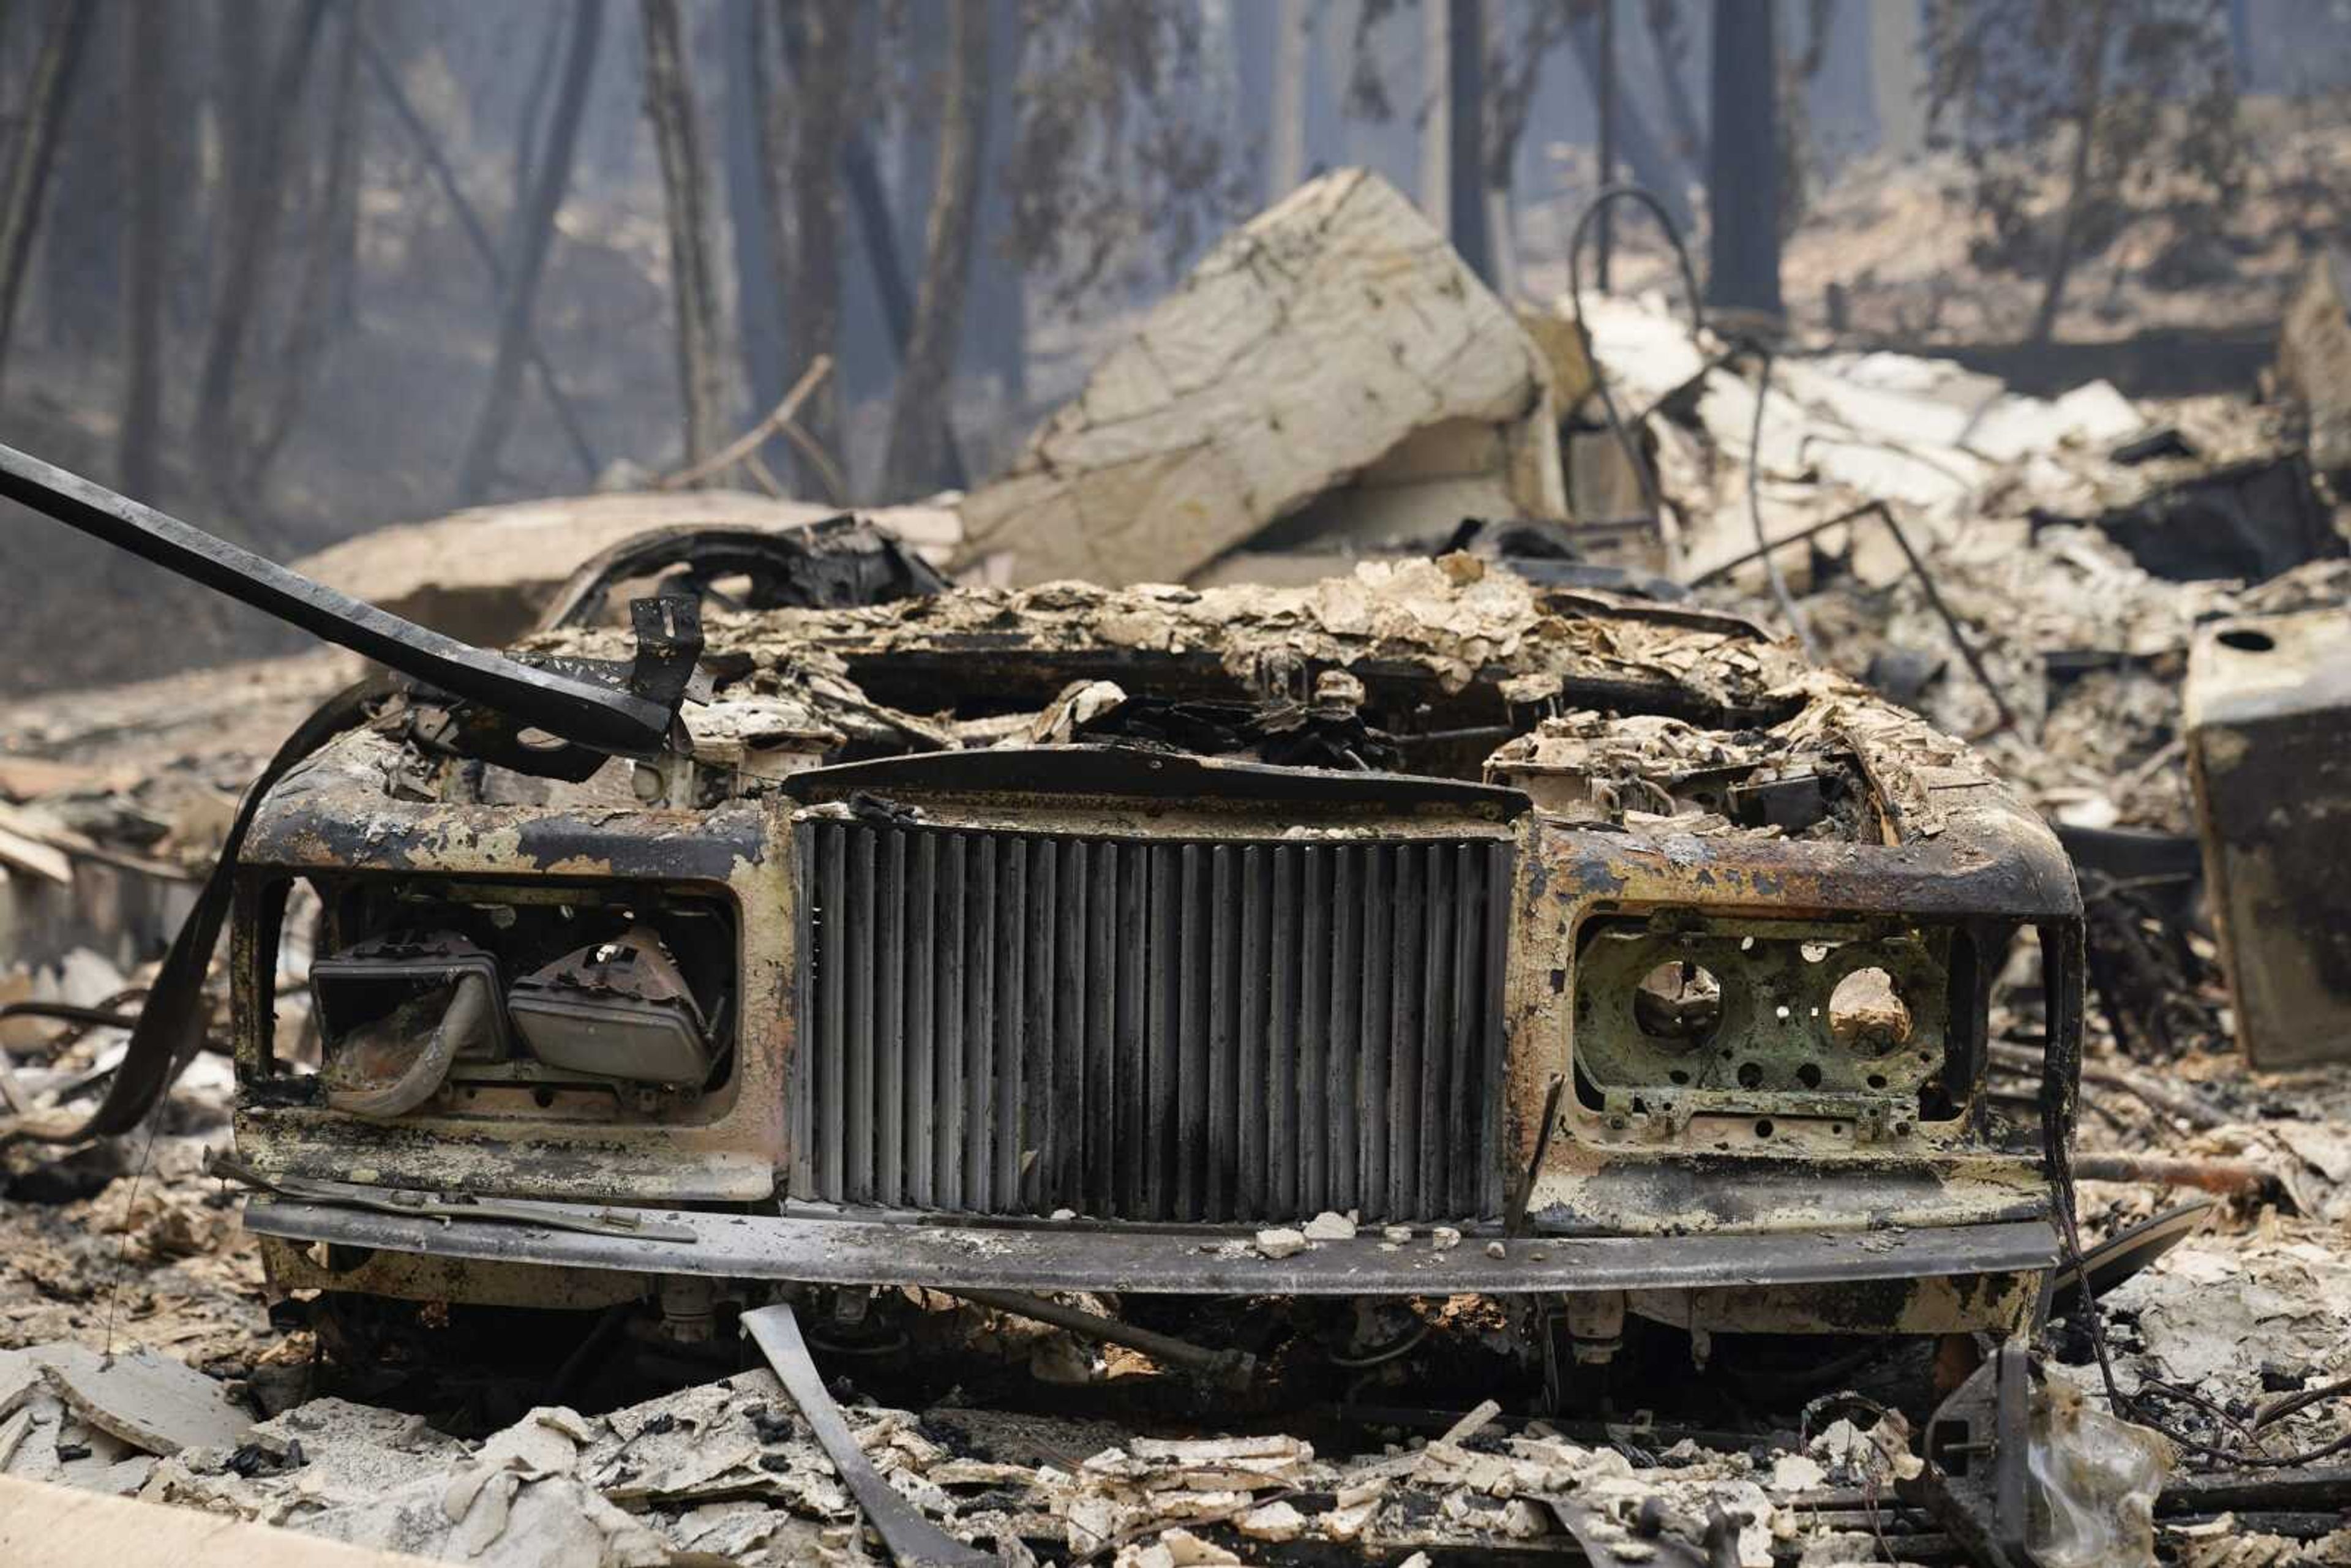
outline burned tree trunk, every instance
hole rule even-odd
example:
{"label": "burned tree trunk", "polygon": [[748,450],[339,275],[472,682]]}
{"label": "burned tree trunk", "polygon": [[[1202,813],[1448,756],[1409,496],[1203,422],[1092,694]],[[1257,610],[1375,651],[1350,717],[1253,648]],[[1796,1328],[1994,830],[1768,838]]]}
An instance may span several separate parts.
{"label": "burned tree trunk", "polygon": [[1495,283],[1494,256],[1488,218],[1484,125],[1486,111],[1486,43],[1483,0],[1447,0],[1447,104],[1449,119],[1447,183],[1449,238],[1465,263],[1490,287]]}
{"label": "burned tree trunk", "polygon": [[646,109],[653,128],[663,176],[671,253],[681,390],[684,414],[684,462],[691,465],[716,449],[725,439],[726,374],[719,350],[719,321],[709,243],[707,184],[675,0],[642,0],[646,79]]}
{"label": "burned tree trunk", "polygon": [[[402,88],[394,68],[366,33],[361,17],[354,23],[360,59],[446,199],[463,233],[496,287],[503,290],[507,267],[482,220],[465,191],[454,167]],[[539,344],[527,333],[523,350],[585,475],[592,480],[601,467],[576,412]]]}
{"label": "burned tree trunk", "polygon": [[283,207],[280,176],[287,130],[302,97],[302,86],[326,11],[325,0],[308,0],[294,18],[268,80],[264,98],[270,110],[259,117],[250,168],[239,192],[239,209],[226,214],[228,252],[214,314],[213,328],[199,377],[195,429],[198,447],[216,459],[228,457],[235,431],[235,398],[241,361],[262,290]]}
{"label": "burned tree trunk", "polygon": [[1776,0],[1715,0],[1712,55],[1710,128],[1707,183],[1710,225],[1708,296],[1710,305],[1780,314],[1780,143],[1777,129]]}
{"label": "burned tree trunk", "polygon": [[1272,93],[1263,205],[1271,205],[1289,194],[1303,179],[1306,162],[1307,81],[1310,68],[1312,20],[1307,0],[1277,0]]}
{"label": "burned tree trunk", "polygon": [[1027,30],[1020,0],[991,0],[989,94],[972,273],[965,312],[965,365],[996,378],[1016,422],[1027,400],[1027,299],[1023,270],[1012,253],[1010,194],[1003,179],[989,177],[987,171],[1002,168],[1017,131],[1018,91]]}
{"label": "burned tree trunk", "polygon": [[[1686,43],[1677,0],[1643,0],[1643,8],[1676,162],[1694,167],[1702,159],[1707,141],[1681,69]],[[1619,116],[1626,106],[1620,104]]]}
{"label": "burned tree trunk", "polygon": [[[1618,152],[1635,182],[1651,191],[1663,203],[1677,227],[1687,229],[1692,218],[1687,182],[1680,160],[1672,155],[1652,130],[1636,99],[1618,94],[1613,121]],[[1595,102],[1602,94],[1604,68],[1598,49],[1597,27],[1571,26],[1567,34],[1568,44]]]}
{"label": "burned tree trunk", "polygon": [[72,85],[95,13],[88,5],[68,5],[54,15],[37,60],[23,123],[11,161],[4,207],[0,207],[0,368],[4,370],[16,313],[31,256],[31,246]]}
{"label": "burned tree trunk", "polygon": [[2079,253],[2085,216],[2095,204],[2091,183],[2105,89],[2115,10],[2114,0],[2096,0],[2077,39],[2077,53],[2071,64],[2076,81],[2075,136],[2070,162],[2066,200],[2030,335],[2032,343],[2046,344],[2053,339],[2072,269]]}
{"label": "burned tree trunk", "polygon": [[569,186],[580,123],[602,32],[602,0],[584,0],[572,16],[572,31],[543,154],[511,230],[514,244],[500,278],[497,343],[483,409],[459,471],[457,493],[460,501],[480,497],[490,485],[513,420],[531,339],[531,318],[558,213]]}
{"label": "burned tree trunk", "polygon": [[[847,0],[778,0],[785,45],[793,77],[789,90],[769,94],[768,170],[779,181],[769,193],[783,261],[788,369],[797,374],[821,354],[839,359],[842,297],[838,247],[842,224],[841,181],[853,5]],[[837,454],[840,426],[837,376],[819,388],[798,423],[821,448]],[[810,488],[822,484],[811,465],[797,465]]]}
{"label": "burned tree trunk", "polygon": [[162,433],[161,360],[166,235],[163,115],[170,52],[170,12],[162,5],[137,5],[129,14],[124,187],[127,196],[123,311],[124,401],[119,426],[117,470],[124,491],[136,498],[156,500]]}
{"label": "burned tree trunk", "polygon": [[333,317],[332,302],[339,248],[344,236],[344,213],[357,203],[359,128],[358,30],[346,19],[338,54],[325,163],[283,346],[276,360],[277,381],[273,406],[242,455],[246,465],[239,480],[244,495],[257,495],[277,455],[305,411],[312,374],[324,350]]}
{"label": "burned tree trunk", "polygon": [[[737,297],[736,332],[748,406],[742,411],[747,423],[761,418],[782,399],[788,384],[781,338],[784,299],[777,287],[778,265],[764,212],[763,132],[768,89],[764,57],[772,22],[762,5],[731,5],[724,15],[724,68],[721,158]],[[778,443],[771,443],[775,462],[785,461]]]}
{"label": "burned tree trunk", "polygon": [[971,262],[989,89],[990,47],[987,0],[951,0],[947,26],[947,70],[935,167],[935,181],[926,230],[925,267],[910,339],[900,368],[883,474],[886,497],[911,496],[965,483],[948,424],[950,389]]}

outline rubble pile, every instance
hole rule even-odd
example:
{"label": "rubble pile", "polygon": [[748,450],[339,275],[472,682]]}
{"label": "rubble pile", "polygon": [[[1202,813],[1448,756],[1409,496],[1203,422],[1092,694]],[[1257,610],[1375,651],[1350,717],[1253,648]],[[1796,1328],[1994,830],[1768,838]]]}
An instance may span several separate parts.
{"label": "rubble pile", "polygon": [[[2281,408],[2214,396],[2138,406],[2101,382],[2050,401],[2022,396],[1953,363],[1891,354],[1779,353],[1771,359],[1756,444],[1757,355],[1691,332],[1662,298],[1591,298],[1583,306],[1599,364],[1627,407],[1656,410],[1640,429],[1654,447],[1671,569],[1708,598],[1780,625],[1756,542],[1766,539],[1825,663],[1861,677],[1978,747],[2060,821],[2190,831],[2185,777],[2177,747],[2179,688],[2194,629],[2214,620],[2343,601],[2351,570]],[[1954,640],[1956,630],[1983,667],[1979,677]]]}
{"label": "rubble pile", "polygon": [[[1869,1535],[1840,1527],[1845,1495],[1883,1496],[1918,1469],[1902,1417],[1889,1413],[1866,1428],[1839,1417],[1794,1452],[1725,1453],[1683,1439],[1649,1450],[1631,1427],[1620,1447],[1570,1441],[1543,1421],[1500,1423],[1489,1401],[1436,1437],[1332,1459],[1293,1435],[1168,1438],[1131,1433],[1104,1445],[1102,1424],[949,1406],[919,1414],[863,1405],[851,1409],[858,1444],[895,1489],[958,1537],[987,1545],[1009,1561],[1105,1559],[1132,1567],[1273,1560],[1284,1547],[1333,1546],[1387,1558],[1541,1543],[1613,1553],[1625,1563],[1698,1550],[1744,1567],[1873,1561]],[[7,1354],[0,1363],[0,1473],[187,1507],[437,1560],[507,1566],[723,1561],[751,1568],[806,1562],[867,1563],[854,1503],[771,1372],[747,1372],[598,1416],[547,1406],[475,1442],[446,1436],[421,1417],[325,1396],[256,1422],[210,1380],[152,1351],[111,1361],[69,1343]]]}

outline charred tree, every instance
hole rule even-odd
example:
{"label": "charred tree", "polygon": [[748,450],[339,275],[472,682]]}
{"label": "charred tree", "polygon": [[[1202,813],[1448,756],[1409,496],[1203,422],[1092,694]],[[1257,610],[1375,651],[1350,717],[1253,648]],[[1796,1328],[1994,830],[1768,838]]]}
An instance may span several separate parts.
{"label": "charred tree", "polygon": [[[1517,280],[1511,196],[1518,153],[1550,55],[1577,24],[1576,9],[1565,5],[1531,8],[1521,14],[1518,26],[1509,34],[1489,38],[1484,57],[1481,94],[1479,178],[1495,264],[1495,279],[1506,293],[1515,290]],[[1605,109],[1611,96],[1603,85],[1602,148],[1609,146]],[[1499,8],[1489,0],[1490,23]]]}
{"label": "charred tree", "polygon": [[[2047,342],[2057,329],[2070,281],[2082,265],[2109,259],[2142,223],[2160,222],[2171,235],[2216,235],[2241,206],[2254,156],[2220,0],[2086,0],[2063,6],[2038,0],[1932,0],[1928,11],[1931,122],[1938,142],[1955,147],[1971,172],[1977,235],[1969,247],[1975,267],[2036,282],[2040,296],[2028,329],[2032,341]],[[2144,264],[2151,279],[2167,267],[2158,260]]]}
{"label": "charred tree", "polygon": [[[763,206],[762,133],[768,88],[764,60],[772,26],[766,5],[741,0],[724,13],[723,148],[722,162],[737,295],[737,331],[748,406],[743,413],[746,425],[766,415],[783,397],[788,384],[781,338],[784,300],[777,287],[777,262]],[[786,461],[778,442],[762,452],[776,464]]]}
{"label": "charred tree", "polygon": [[860,128],[851,127],[842,139],[840,176],[845,186],[869,266],[866,280],[872,285],[891,360],[903,365],[913,326],[914,301],[909,287],[888,197],[870,142]]}
{"label": "charred tree", "polygon": [[[769,93],[767,166],[771,181],[769,204],[782,261],[788,369],[796,375],[821,354],[839,358],[842,294],[839,248],[843,216],[841,186],[850,48],[855,9],[852,0],[778,0],[786,52],[792,77],[789,91]],[[830,379],[814,393],[798,423],[826,452],[839,451],[838,377]],[[810,465],[795,465],[811,490],[822,483]]]}
{"label": "charred tree", "polygon": [[[83,46],[62,121],[57,129],[54,161],[46,175],[16,335],[19,350],[37,336],[51,353],[68,356],[68,362],[101,361],[120,347],[120,309],[126,284],[121,245],[126,194],[118,179],[128,135],[123,115],[127,65],[121,41],[130,23],[127,9],[98,5],[98,18]],[[37,312],[30,308],[37,292]]]}
{"label": "charred tree", "polygon": [[997,380],[1014,421],[1027,402],[1027,292],[1024,276],[1012,253],[1009,203],[1004,182],[990,173],[1004,166],[1014,131],[1025,25],[1020,0],[991,0],[991,61],[977,241],[966,311],[964,363]]}
{"label": "charred tree", "polygon": [[2042,296],[2030,332],[2031,341],[2041,345],[2052,341],[2073,267],[2082,253],[2085,224],[2095,199],[2093,173],[2100,140],[2099,123],[2107,87],[2108,62],[2113,42],[2116,0],[2093,0],[2081,13],[2087,20],[2075,39],[2075,51],[2068,68],[2075,82],[2076,124],[2068,170],[2065,204],[2051,250]]}
{"label": "charred tree", "polygon": [[[899,101],[885,132],[893,220],[902,254],[922,255],[935,192],[950,64],[946,47],[952,26],[937,26],[927,14],[924,25],[904,27],[896,47],[888,49],[889,89]],[[959,0],[940,0],[949,12]],[[884,132],[876,126],[868,135],[880,138]]]}
{"label": "charred tree", "polygon": [[1447,110],[1448,120],[1447,192],[1448,236],[1466,264],[1490,287],[1497,279],[1487,197],[1484,122],[1486,114],[1486,35],[1483,0],[1447,0]]}
{"label": "charred tree", "polygon": [[521,100],[512,143],[514,148],[507,244],[510,254],[516,246],[514,230],[528,209],[532,178],[544,155],[540,131],[546,121],[546,106],[553,83],[568,16],[560,9],[549,17],[545,47],[538,52],[528,88]]}
{"label": "charred tree", "polygon": [[946,72],[935,162],[935,178],[925,235],[925,267],[911,333],[900,368],[883,472],[885,496],[911,496],[966,483],[948,423],[949,399],[971,260],[989,89],[990,47],[987,0],[950,0],[946,37]]}
{"label": "charred tree", "polygon": [[1311,65],[1311,17],[1308,0],[1276,0],[1272,93],[1263,204],[1270,206],[1290,193],[1303,180],[1306,163],[1308,72]]}
{"label": "charred tree", "polygon": [[[1681,68],[1687,42],[1682,21],[1680,0],[1641,0],[1676,162],[1694,167],[1703,157],[1707,140]],[[1620,122],[1625,107],[1620,104],[1618,112]],[[1895,0],[1896,4],[1912,3],[1916,0]]]}
{"label": "charred tree", "polygon": [[171,55],[170,12],[162,5],[141,5],[131,8],[126,34],[128,86],[122,183],[127,195],[123,308],[123,405],[119,425],[117,469],[125,493],[150,501],[157,499],[162,434],[162,344],[166,235],[164,102]]}
{"label": "charred tree", "polygon": [[11,161],[4,206],[0,206],[0,369],[4,369],[42,205],[57,151],[58,135],[96,10],[77,3],[60,7],[50,21],[37,59],[24,118]]}
{"label": "charred tree", "polygon": [[1708,299],[1712,305],[1781,315],[1780,265],[1781,145],[1776,122],[1778,68],[1774,0],[1716,0],[1713,14],[1710,127],[1707,188],[1710,223]]}
{"label": "charred tree", "polygon": [[[281,173],[287,140],[326,10],[326,0],[305,0],[268,75],[264,97],[274,111],[259,115],[251,150],[252,163],[243,178],[236,209],[225,214],[227,253],[198,382],[195,429],[197,445],[210,463],[230,458],[235,432],[235,395],[242,358],[252,329],[283,211]],[[233,465],[212,471],[224,479],[235,470]]]}
{"label": "charred tree", "polygon": [[337,54],[325,162],[283,346],[276,357],[277,393],[271,413],[241,453],[246,466],[239,477],[243,494],[258,495],[273,461],[307,408],[309,382],[326,347],[333,319],[340,249],[346,234],[345,212],[356,205],[359,150],[358,30],[346,16]]}
{"label": "charred tree", "polygon": [[478,497],[489,487],[511,427],[532,339],[532,315],[559,211],[569,185],[579,131],[603,29],[602,0],[583,0],[571,15],[572,30],[542,155],[511,230],[513,245],[498,282],[498,339],[482,413],[459,469],[457,495],[460,501]]}
{"label": "charred tree", "polygon": [[653,125],[663,177],[672,265],[680,382],[684,417],[684,462],[690,465],[716,449],[726,437],[725,405],[726,381],[719,349],[719,317],[710,254],[707,185],[676,0],[642,0],[646,110]]}
{"label": "charred tree", "polygon": [[[1615,99],[1613,127],[1617,152],[1634,182],[1651,191],[1665,205],[1678,227],[1687,230],[1693,218],[1684,165],[1658,141],[1636,100],[1619,92]],[[1601,60],[1596,26],[1570,26],[1566,39],[1595,102],[1602,96],[1604,68]]]}
{"label": "charred tree", "polygon": [[[408,97],[392,65],[366,32],[361,17],[353,23],[361,61],[446,199],[467,241],[497,287],[503,289],[507,268],[496,245],[433,132]],[[576,412],[536,338],[527,334],[524,352],[584,474],[592,480],[601,468]]]}

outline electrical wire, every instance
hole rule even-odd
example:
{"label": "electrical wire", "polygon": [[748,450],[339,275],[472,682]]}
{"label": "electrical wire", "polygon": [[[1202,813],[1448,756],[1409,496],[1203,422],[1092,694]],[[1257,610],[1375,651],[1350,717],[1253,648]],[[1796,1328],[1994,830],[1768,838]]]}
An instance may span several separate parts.
{"label": "electrical wire", "polygon": [[[2053,1202],[2059,1221],[2064,1253],[2060,1279],[2071,1274],[2082,1278],[2085,1285],[2074,1311],[2090,1342],[2111,1410],[2158,1433],[2180,1449],[2232,1467],[2253,1469],[2287,1469],[2302,1467],[2351,1449],[2351,1432],[2310,1448],[2281,1456],[2220,1446],[2190,1436],[2166,1421],[2150,1407],[2149,1393],[2167,1395],[2197,1406],[2206,1404],[2201,1398],[2155,1380],[2145,1380],[2138,1391],[2126,1395],[2118,1385],[2105,1333],[2103,1308],[2089,1291],[2079,1229],[2070,1151],[2062,1117],[2043,1114],[2044,1154],[2050,1174]],[[2308,1392],[2309,1404],[2351,1390],[2351,1380]],[[2273,1419],[2302,1406],[2282,1401],[2268,1418]],[[2260,1417],[2246,1436],[2257,1438]]]}
{"label": "electrical wire", "polygon": [[[1708,325],[1694,265],[1684,238],[1662,202],[1645,187],[1614,183],[1598,191],[1578,219],[1569,247],[1570,298],[1575,330],[1609,433],[1628,461],[1652,520],[1662,521],[1667,508],[1655,473],[1619,411],[1584,315],[1582,257],[1598,217],[1616,202],[1630,201],[1647,209],[1658,224],[1675,256],[1687,296],[1692,340],[1701,340]],[[1773,599],[1810,663],[1819,663],[1818,648],[1780,570],[1763,524],[1760,494],[1761,438],[1773,360],[1771,346],[1743,334],[1734,340],[1730,360],[1748,353],[1758,359],[1759,368],[1747,467],[1747,499],[1750,517]]]}
{"label": "electrical wire", "polygon": [[1683,279],[1693,338],[1704,333],[1707,324],[1695,267],[1685,243],[1669,213],[1658,197],[1641,186],[1612,183],[1596,193],[1577,221],[1569,247],[1570,298],[1576,334],[1610,433],[1627,458],[1653,520],[1664,517],[1664,502],[1654,473],[1619,412],[1584,316],[1582,258],[1598,215],[1616,202],[1629,201],[1646,208],[1657,221],[1676,257]]}
{"label": "electrical wire", "polygon": [[1807,622],[1798,608],[1779,565],[1777,556],[1764,525],[1760,495],[1762,431],[1774,356],[1769,346],[1754,344],[1759,361],[1746,473],[1746,494],[1751,528],[1771,591],[1781,612],[1792,630],[1808,663],[1820,664],[1819,651]]}

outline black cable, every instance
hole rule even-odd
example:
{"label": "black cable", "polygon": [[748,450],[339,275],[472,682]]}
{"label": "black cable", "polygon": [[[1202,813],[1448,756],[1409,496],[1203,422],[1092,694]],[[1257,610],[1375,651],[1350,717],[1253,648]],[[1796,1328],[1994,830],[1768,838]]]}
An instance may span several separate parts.
{"label": "black cable", "polygon": [[2313,1448],[2283,1456],[2246,1451],[2241,1448],[2224,1448],[2185,1434],[2151,1411],[2148,1393],[2172,1393],[2168,1386],[2149,1379],[2137,1393],[2126,1395],[2118,1385],[2104,1330],[2103,1307],[2088,1290],[2075,1204],[2074,1178],[2064,1128],[2055,1117],[2043,1117],[2044,1151],[2050,1172],[2053,1201],[2060,1224],[2064,1254],[2060,1277],[2080,1276],[2085,1282],[2074,1310],[2090,1342],[2110,1407],[2118,1416],[2150,1428],[2184,1451],[2240,1468],[2284,1469],[2304,1466],[2351,1449],[2351,1433]]}
{"label": "black cable", "polygon": [[[1659,225],[1676,257],[1687,298],[1692,340],[1701,339],[1708,325],[1691,254],[1667,210],[1654,193],[1635,185],[1617,183],[1603,187],[1586,206],[1572,234],[1568,256],[1571,302],[1575,329],[1609,432],[1629,462],[1652,519],[1662,520],[1666,507],[1654,472],[1620,413],[1584,316],[1582,264],[1583,251],[1599,215],[1616,201],[1630,201],[1647,208]],[[1809,662],[1819,663],[1818,649],[1780,570],[1763,526],[1760,497],[1761,435],[1773,357],[1770,346],[1742,336],[1729,359],[1746,351],[1759,357],[1759,375],[1747,467],[1747,496],[1750,519],[1773,597]]]}
{"label": "black cable", "polygon": [[1610,433],[1629,461],[1653,520],[1664,517],[1664,504],[1653,472],[1620,414],[1583,315],[1582,255],[1598,215],[1616,201],[1631,201],[1648,209],[1656,220],[1677,258],[1687,294],[1693,338],[1703,332],[1707,325],[1695,267],[1685,243],[1667,209],[1655,194],[1636,185],[1612,183],[1596,193],[1581,215],[1572,235],[1568,256],[1571,305],[1578,340]]}
{"label": "black cable", "polygon": [[1760,500],[1761,444],[1774,355],[1768,346],[1754,344],[1759,364],[1746,474],[1746,495],[1752,530],[1772,596],[1793,632],[1808,663],[1821,664],[1818,647],[1790,591],[1765,528]]}

